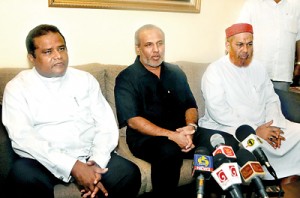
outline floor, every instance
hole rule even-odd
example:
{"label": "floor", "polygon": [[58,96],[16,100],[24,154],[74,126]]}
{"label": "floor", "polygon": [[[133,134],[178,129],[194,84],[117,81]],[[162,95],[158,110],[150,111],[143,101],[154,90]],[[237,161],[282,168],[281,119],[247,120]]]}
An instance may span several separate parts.
{"label": "floor", "polygon": [[282,187],[284,191],[284,196],[282,197],[287,198],[299,198],[300,196],[300,181],[296,181],[298,182],[294,182],[287,185],[282,186]]}

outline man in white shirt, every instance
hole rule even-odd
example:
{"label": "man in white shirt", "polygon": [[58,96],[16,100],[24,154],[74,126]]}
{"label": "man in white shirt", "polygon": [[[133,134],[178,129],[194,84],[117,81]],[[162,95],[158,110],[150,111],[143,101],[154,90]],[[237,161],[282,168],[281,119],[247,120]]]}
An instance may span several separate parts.
{"label": "man in white shirt", "polygon": [[[300,149],[300,124],[289,121],[283,115],[281,111],[280,101],[274,90],[273,85],[267,74],[265,67],[258,61],[252,59],[253,51],[253,35],[256,35],[250,24],[241,23],[235,24],[226,29],[226,49],[228,54],[209,65],[203,76],[201,87],[205,101],[205,114],[198,122],[199,126],[205,129],[216,131],[222,131],[234,136],[238,127],[242,125],[249,125],[254,129],[257,136],[263,141],[262,148],[276,172],[279,179],[280,178],[292,177],[298,179],[300,174],[300,156],[298,153]],[[265,179],[274,179],[267,171]]]}
{"label": "man in white shirt", "polygon": [[[290,85],[293,79],[294,68],[300,67],[300,0],[246,0],[242,8],[238,21],[239,22],[252,24],[255,33],[254,58],[260,60],[267,69],[268,74],[274,85],[275,89],[278,89],[288,91]],[[296,57],[295,61],[295,52],[297,53]]]}
{"label": "man in white shirt", "polygon": [[141,178],[138,166],[118,155],[114,150],[118,142],[118,129],[113,112],[108,103],[102,95],[98,81],[89,73],[73,68],[68,68],[68,53],[65,38],[56,26],[43,24],[32,29],[27,36],[26,43],[28,54],[28,60],[32,63],[33,68],[21,72],[5,86],[3,101],[3,115],[2,119],[11,140],[13,149],[20,157],[14,164],[8,176],[7,185],[12,189],[17,188],[16,192],[7,191],[7,197],[44,197],[54,198],[54,185],[61,183],[77,182],[83,197],[136,197],[140,187]]}

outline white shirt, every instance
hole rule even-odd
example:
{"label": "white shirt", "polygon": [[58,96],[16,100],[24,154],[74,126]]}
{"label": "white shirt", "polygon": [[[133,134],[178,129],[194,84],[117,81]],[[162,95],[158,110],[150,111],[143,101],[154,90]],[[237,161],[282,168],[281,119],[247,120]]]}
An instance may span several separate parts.
{"label": "white shirt", "polygon": [[69,67],[66,73],[63,77],[53,78],[47,78],[43,77],[34,69],[22,71],[6,85],[3,100],[3,123],[6,127],[14,150],[19,156],[35,159],[42,164],[58,178],[66,182],[70,180],[70,172],[77,159],[85,163],[87,159],[94,160],[101,168],[105,168],[110,158],[110,154],[116,147],[118,140],[118,127],[114,115],[110,106],[103,96],[100,89],[98,81],[89,73]]}
{"label": "white shirt", "polygon": [[255,129],[262,124],[274,119],[273,125],[285,128],[285,119],[281,111],[281,105],[278,97],[274,91],[273,86],[267,75],[264,67],[259,62],[252,60],[251,64],[247,67],[238,67],[231,63],[228,56],[224,56],[217,61],[209,65],[202,78],[201,88],[205,102],[205,115],[199,119],[199,126],[203,127],[227,132],[235,136],[235,131],[240,125],[247,124],[251,126]]}
{"label": "white shirt", "polygon": [[276,81],[292,82],[293,77],[296,41],[300,39],[300,0],[282,0],[278,4],[272,0],[246,0],[243,6],[237,22],[244,22],[252,24],[254,32],[254,58],[260,60],[267,69],[269,77],[273,80]]}

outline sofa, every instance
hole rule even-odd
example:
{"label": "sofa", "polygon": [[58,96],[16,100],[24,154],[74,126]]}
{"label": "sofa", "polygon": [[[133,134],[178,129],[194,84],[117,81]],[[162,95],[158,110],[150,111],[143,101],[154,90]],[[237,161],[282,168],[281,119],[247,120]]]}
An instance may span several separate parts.
{"label": "sofa", "polygon": [[[114,91],[115,79],[119,72],[124,69],[127,65],[118,65],[94,63],[87,64],[74,66],[73,67],[90,72],[99,82],[103,94],[111,106],[116,116],[116,112],[114,98]],[[201,78],[208,64],[209,63],[199,63],[183,61],[173,62],[180,66],[186,74],[192,91],[199,107],[199,116],[204,115],[204,103],[200,88]],[[142,181],[139,193],[140,196],[145,192],[150,192],[152,188],[151,179],[151,167],[149,163],[133,156],[129,150],[126,141],[125,127],[119,130],[119,143],[116,151],[122,156],[136,163],[140,169],[141,173],[141,181]],[[0,129],[0,193],[5,182],[5,179],[13,162],[17,157],[13,151],[6,131],[1,122]],[[72,198],[81,197],[78,189],[75,184],[71,183],[72,184],[60,184],[55,186],[55,198],[65,197],[66,198]],[[0,70],[0,104],[2,104],[2,100],[4,88],[7,82],[15,76],[19,72],[25,68],[1,68]],[[293,121],[300,121],[300,116],[288,115],[288,109],[290,108],[295,111],[295,105],[297,105],[296,109],[299,109],[300,99],[300,94],[284,93],[279,93],[285,96],[280,98],[287,101],[291,96],[293,99],[292,103],[282,107],[285,108],[286,116]],[[180,186],[191,183],[194,180],[191,174],[192,166],[192,160],[186,159],[183,164],[179,183]],[[292,96],[288,95],[292,94]]]}

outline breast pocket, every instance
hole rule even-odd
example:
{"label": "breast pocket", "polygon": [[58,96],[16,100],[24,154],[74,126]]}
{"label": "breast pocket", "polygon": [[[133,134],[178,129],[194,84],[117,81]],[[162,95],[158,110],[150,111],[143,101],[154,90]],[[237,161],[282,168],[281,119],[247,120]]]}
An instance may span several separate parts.
{"label": "breast pocket", "polygon": [[297,34],[298,30],[297,26],[297,22],[296,17],[290,15],[286,15],[284,18],[284,22],[283,20],[284,26],[286,31],[293,34]]}

